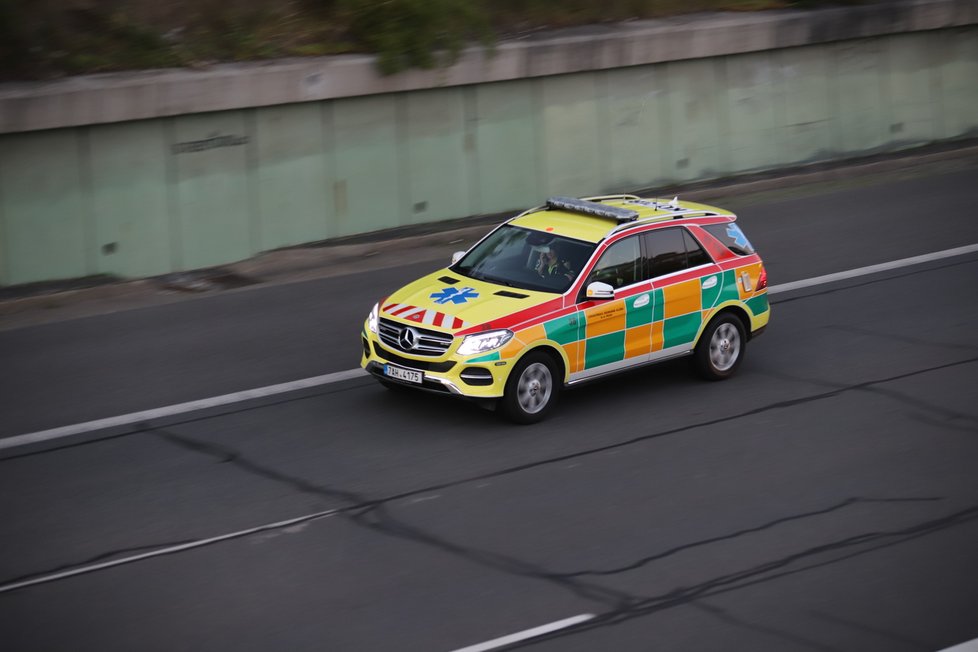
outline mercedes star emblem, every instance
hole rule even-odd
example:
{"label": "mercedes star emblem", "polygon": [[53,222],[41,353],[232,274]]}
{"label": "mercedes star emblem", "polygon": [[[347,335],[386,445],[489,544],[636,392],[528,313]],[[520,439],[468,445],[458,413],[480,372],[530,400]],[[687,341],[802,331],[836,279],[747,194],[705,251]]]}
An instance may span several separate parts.
{"label": "mercedes star emblem", "polygon": [[398,337],[398,341],[402,348],[406,350],[413,350],[418,342],[418,333],[413,327],[405,327]]}

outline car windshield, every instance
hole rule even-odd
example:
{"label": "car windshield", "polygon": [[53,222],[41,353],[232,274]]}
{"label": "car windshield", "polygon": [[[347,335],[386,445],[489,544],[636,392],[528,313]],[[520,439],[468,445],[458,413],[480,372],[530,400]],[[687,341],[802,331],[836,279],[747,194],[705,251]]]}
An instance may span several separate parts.
{"label": "car windshield", "polygon": [[595,248],[595,244],[562,237],[553,234],[508,225],[504,225],[472,249],[450,269],[455,272],[472,278],[523,289],[557,293],[564,293],[575,280]]}

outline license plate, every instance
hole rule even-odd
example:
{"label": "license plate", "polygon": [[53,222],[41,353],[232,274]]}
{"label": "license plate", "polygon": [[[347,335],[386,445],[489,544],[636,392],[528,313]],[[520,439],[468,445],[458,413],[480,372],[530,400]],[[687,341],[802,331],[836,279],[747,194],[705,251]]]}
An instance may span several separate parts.
{"label": "license plate", "polygon": [[384,365],[384,374],[392,378],[413,383],[420,384],[423,382],[423,373],[419,371],[411,370],[398,367],[388,364]]}

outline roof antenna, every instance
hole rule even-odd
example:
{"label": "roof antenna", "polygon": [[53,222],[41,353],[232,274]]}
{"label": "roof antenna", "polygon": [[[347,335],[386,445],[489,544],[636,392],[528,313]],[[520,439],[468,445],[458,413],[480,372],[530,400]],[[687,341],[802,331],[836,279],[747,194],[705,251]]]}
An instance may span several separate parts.
{"label": "roof antenna", "polygon": [[679,208],[678,199],[678,195],[673,198],[673,199],[667,206],[670,208],[675,210]]}

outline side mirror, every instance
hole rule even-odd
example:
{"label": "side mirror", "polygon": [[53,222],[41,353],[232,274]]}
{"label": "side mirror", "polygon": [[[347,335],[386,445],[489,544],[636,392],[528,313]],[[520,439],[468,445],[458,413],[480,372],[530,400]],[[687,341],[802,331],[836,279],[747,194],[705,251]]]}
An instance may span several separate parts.
{"label": "side mirror", "polygon": [[597,300],[614,299],[614,288],[610,285],[606,283],[596,281],[589,284],[586,289],[586,296],[588,299]]}
{"label": "side mirror", "polygon": [[465,255],[466,251],[457,251],[452,254],[451,264],[453,265],[456,263]]}

